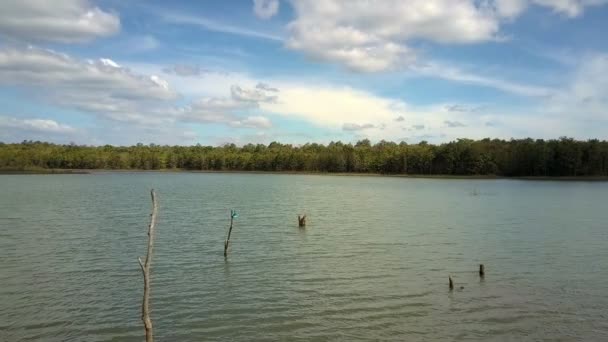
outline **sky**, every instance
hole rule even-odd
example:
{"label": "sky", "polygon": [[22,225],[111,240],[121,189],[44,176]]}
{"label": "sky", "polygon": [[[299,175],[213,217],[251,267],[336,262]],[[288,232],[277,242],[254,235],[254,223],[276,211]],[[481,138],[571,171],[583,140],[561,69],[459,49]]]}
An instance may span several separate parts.
{"label": "sky", "polygon": [[244,0],[240,1],[2,0],[0,15],[0,142],[31,140],[94,145],[168,144],[173,145],[210,145],[258,143],[355,142],[360,139],[440,143],[462,138],[548,138],[608,139],[608,0]]}

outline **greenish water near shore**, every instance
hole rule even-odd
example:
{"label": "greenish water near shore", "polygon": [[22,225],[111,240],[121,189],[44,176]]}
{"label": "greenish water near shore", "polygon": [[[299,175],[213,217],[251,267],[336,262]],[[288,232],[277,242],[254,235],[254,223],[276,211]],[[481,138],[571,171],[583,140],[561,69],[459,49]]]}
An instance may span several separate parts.
{"label": "greenish water near shore", "polygon": [[[292,340],[310,341],[359,340],[432,341],[461,340],[492,341],[517,340],[580,340],[599,341],[608,339],[608,229],[608,183],[465,179],[442,180],[392,177],[345,177],[304,175],[153,172],[103,172],[84,175],[3,175],[0,179],[0,340],[13,341],[122,341],[143,340],[140,306],[143,285],[137,257],[145,254],[147,225],[150,211],[149,188],[155,188],[161,201],[152,274],[152,317],[158,341],[229,340],[233,341]],[[223,245],[231,208],[238,211],[228,259],[223,259]],[[297,214],[308,214],[307,229],[297,228]],[[449,274],[463,290],[448,291],[447,281]],[[476,273],[479,263],[486,265],[486,276],[482,281]]]}
{"label": "greenish water near shore", "polygon": [[221,171],[174,169],[146,170],[142,169],[126,169],[122,170],[108,169],[50,169],[35,168],[22,170],[8,169],[0,169],[0,175],[6,174],[10,175],[29,174],[83,174],[106,173],[199,173],[222,174],[257,174],[300,175],[352,176],[357,177],[393,177],[435,179],[465,179],[474,180],[478,179],[483,180],[502,179],[525,180],[545,180],[568,181],[608,181],[608,177],[602,176],[561,176],[557,177],[531,176],[524,176],[514,177],[490,175],[435,175],[413,174],[392,174],[370,173],[359,173],[351,172],[345,173],[294,171],[244,171],[240,170],[236,171],[229,170]]}

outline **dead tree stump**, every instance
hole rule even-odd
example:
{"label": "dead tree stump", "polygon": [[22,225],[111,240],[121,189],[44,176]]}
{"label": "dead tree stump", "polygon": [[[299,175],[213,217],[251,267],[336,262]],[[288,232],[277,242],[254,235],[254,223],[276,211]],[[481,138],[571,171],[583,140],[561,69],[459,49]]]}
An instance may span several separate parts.
{"label": "dead tree stump", "polygon": [[303,216],[298,215],[298,219],[299,227],[302,228],[306,226],[306,215],[301,215]]}

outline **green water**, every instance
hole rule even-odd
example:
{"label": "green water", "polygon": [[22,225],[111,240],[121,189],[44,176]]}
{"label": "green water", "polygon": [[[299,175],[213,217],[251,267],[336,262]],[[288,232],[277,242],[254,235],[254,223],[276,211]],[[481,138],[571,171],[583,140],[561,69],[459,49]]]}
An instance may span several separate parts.
{"label": "green water", "polygon": [[[147,173],[106,173],[87,175],[0,175],[0,341],[142,341],[144,329],[139,317],[143,284],[137,257],[145,254],[150,205],[149,188],[156,188],[161,206],[152,272],[152,315],[157,341],[345,341],[362,340],[439,341],[608,340],[608,183],[493,180],[440,180],[396,178],[234,174]],[[223,244],[232,207],[239,212],[232,235],[232,248],[227,261],[223,256]],[[308,213],[308,227],[303,231],[297,227],[297,213]],[[481,281],[476,272],[479,262],[486,265],[486,277]],[[448,291],[448,274],[462,290]]]}

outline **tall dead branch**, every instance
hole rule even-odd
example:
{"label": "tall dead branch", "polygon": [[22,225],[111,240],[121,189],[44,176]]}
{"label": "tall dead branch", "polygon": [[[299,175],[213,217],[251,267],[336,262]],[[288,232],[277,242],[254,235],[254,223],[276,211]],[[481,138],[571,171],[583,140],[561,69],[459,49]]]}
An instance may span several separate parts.
{"label": "tall dead branch", "polygon": [[152,209],[151,218],[148,230],[148,241],[147,252],[145,262],[143,262],[140,256],[138,259],[143,274],[144,282],[144,290],[142,306],[142,316],[141,316],[145,329],[146,342],[154,342],[152,321],[150,317],[149,301],[150,293],[150,273],[154,241],[154,231],[156,223],[158,208],[158,204],[156,200],[156,195],[154,189],[151,190]]}

